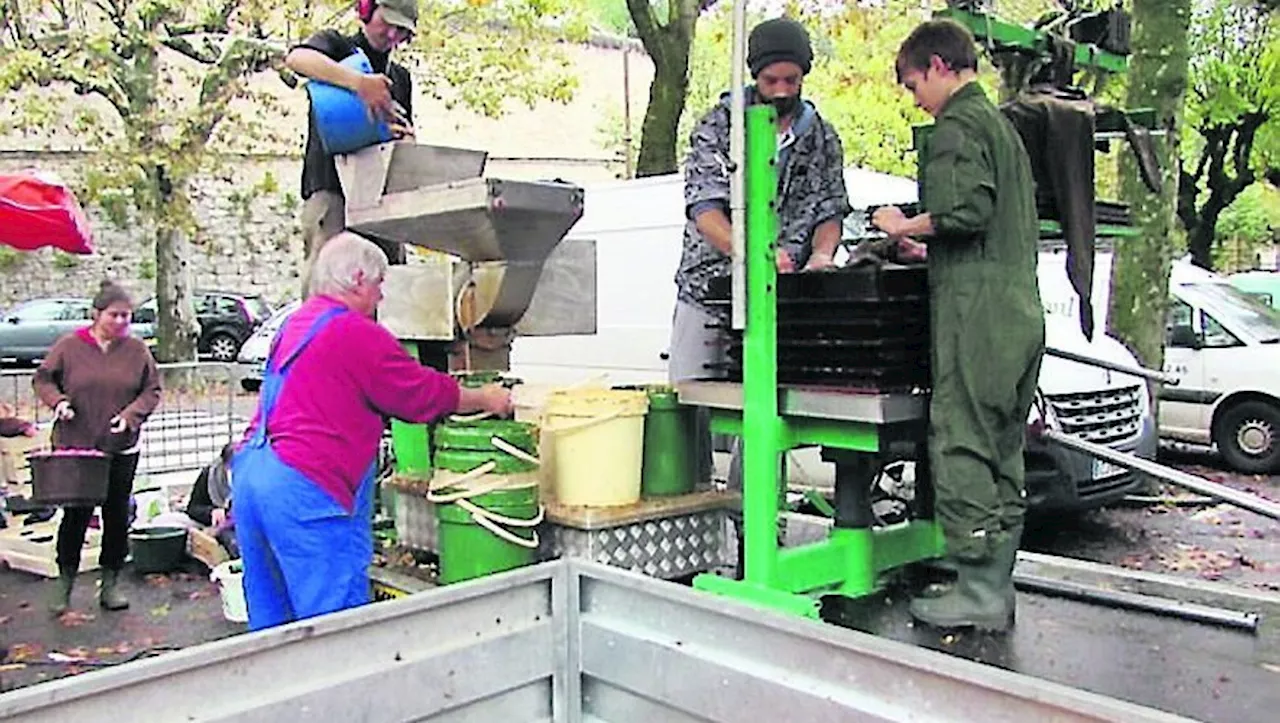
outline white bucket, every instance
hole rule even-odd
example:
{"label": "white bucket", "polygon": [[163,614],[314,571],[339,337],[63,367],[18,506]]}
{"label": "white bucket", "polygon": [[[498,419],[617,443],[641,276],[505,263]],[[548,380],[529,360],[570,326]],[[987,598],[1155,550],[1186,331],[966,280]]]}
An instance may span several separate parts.
{"label": "white bucket", "polygon": [[248,623],[247,606],[243,589],[243,576],[241,559],[227,561],[216,566],[211,573],[210,579],[219,585],[223,615],[229,621],[240,623]]}

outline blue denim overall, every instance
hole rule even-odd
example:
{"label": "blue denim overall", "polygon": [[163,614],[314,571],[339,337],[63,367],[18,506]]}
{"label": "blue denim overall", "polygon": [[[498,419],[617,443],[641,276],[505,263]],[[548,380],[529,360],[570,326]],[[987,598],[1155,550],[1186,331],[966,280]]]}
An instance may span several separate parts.
{"label": "blue denim overall", "polygon": [[349,512],[319,486],[280,459],[269,444],[268,423],[293,363],[322,329],[346,309],[332,309],[319,316],[297,347],[281,363],[278,359],[279,335],[270,352],[261,386],[258,421],[254,435],[236,454],[231,463],[235,489],[234,510],[237,538],[243,558],[243,584],[251,630],[258,630],[367,603],[371,597],[368,570],[373,551],[371,524],[375,466],[371,463],[357,490],[353,512]]}

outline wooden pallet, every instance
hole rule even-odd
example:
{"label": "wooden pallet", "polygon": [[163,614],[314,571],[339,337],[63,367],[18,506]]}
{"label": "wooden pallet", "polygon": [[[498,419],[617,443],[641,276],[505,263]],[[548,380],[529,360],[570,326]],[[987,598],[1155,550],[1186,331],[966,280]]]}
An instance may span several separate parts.
{"label": "wooden pallet", "polygon": [[[59,575],[56,559],[56,541],[58,525],[61,519],[61,510],[51,520],[30,525],[22,525],[22,517],[16,516],[8,518],[9,526],[0,531],[0,563],[9,568],[23,571],[49,578],[55,578]],[[98,559],[101,547],[101,530],[90,528],[87,533],[81,555],[80,572],[87,572],[98,568]]]}
{"label": "wooden pallet", "polygon": [[0,484],[25,484],[31,481],[30,465],[26,457],[27,452],[48,450],[51,445],[51,427],[39,430],[34,437],[0,438]]}

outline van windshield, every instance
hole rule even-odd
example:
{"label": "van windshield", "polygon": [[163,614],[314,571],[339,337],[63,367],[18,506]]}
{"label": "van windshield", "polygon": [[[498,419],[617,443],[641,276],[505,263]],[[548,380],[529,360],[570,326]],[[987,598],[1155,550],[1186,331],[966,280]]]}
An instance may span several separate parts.
{"label": "van windshield", "polygon": [[1185,285],[1207,300],[1214,314],[1229,326],[1241,328],[1258,339],[1260,343],[1280,343],[1280,313],[1260,302],[1257,298],[1243,292],[1228,284],[1222,283],[1194,283]]}

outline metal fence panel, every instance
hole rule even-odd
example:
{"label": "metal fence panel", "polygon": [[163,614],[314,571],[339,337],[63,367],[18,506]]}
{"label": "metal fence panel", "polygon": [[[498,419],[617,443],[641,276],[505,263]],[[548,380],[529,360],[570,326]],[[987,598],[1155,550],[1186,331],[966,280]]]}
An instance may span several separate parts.
{"label": "metal fence panel", "polygon": [[[243,394],[237,368],[235,364],[192,362],[160,365],[163,388],[160,405],[142,427],[138,474],[152,474],[197,469],[210,463],[226,443],[241,436],[248,424],[256,407],[256,395]],[[0,370],[0,402],[12,405],[20,417],[41,424],[53,423],[52,411],[38,401],[32,387],[33,370]]]}
{"label": "metal fence panel", "polygon": [[[487,720],[533,721],[550,719],[552,681],[558,667],[553,641],[552,578],[565,572],[557,565],[544,565],[449,588],[378,603],[261,632],[242,635],[107,670],[54,681],[0,695],[0,718],[32,723],[74,721],[78,723],[115,723],[134,720],[324,721]],[[535,700],[531,708],[514,708]]]}

